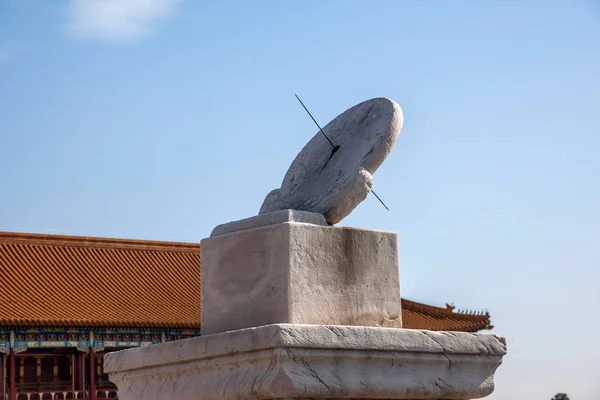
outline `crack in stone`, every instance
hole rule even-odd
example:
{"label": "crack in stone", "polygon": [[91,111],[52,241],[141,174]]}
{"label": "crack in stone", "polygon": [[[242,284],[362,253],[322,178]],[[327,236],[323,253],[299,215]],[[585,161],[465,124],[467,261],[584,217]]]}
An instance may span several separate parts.
{"label": "crack in stone", "polygon": [[424,332],[422,333],[438,345],[440,346],[440,350],[442,351],[442,355],[448,360],[450,368],[452,365],[452,361],[448,356],[444,347],[439,341],[426,332]]}
{"label": "crack in stone", "polygon": [[323,381],[316,371],[300,356],[297,356],[293,351],[287,350],[288,354],[293,361],[294,362],[298,365],[302,365],[308,373],[308,375],[315,379],[322,384],[324,388],[328,390],[330,388],[329,387],[325,381]]}
{"label": "crack in stone", "polygon": [[341,380],[339,376],[332,370],[333,371],[330,371],[332,375],[336,378],[339,383],[341,383]]}
{"label": "crack in stone", "polygon": [[139,391],[138,399],[143,399],[147,396],[144,393],[145,390],[148,384],[148,380],[146,378],[144,386],[141,391]]}
{"label": "crack in stone", "polygon": [[258,394],[257,384],[259,387],[263,385],[265,380],[266,380],[277,363],[277,356],[274,352],[270,358],[269,364],[265,372],[259,375],[257,374],[253,380],[251,387],[251,394],[255,396]]}

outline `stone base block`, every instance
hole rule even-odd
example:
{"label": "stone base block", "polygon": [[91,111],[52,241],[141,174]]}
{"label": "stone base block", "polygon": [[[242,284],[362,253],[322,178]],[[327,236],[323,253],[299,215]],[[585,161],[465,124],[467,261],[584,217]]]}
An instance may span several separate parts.
{"label": "stone base block", "polygon": [[494,389],[494,372],[501,363],[506,350],[504,338],[494,335],[366,327],[277,324],[222,333],[106,354],[103,368],[117,386],[120,400],[229,400],[320,399],[474,399],[488,396]]}
{"label": "stone base block", "polygon": [[300,211],[284,210],[218,226],[210,237],[201,241],[201,297],[201,329],[203,335],[250,327],[280,323],[401,327],[401,316],[397,234],[393,232],[327,226],[322,215]]}

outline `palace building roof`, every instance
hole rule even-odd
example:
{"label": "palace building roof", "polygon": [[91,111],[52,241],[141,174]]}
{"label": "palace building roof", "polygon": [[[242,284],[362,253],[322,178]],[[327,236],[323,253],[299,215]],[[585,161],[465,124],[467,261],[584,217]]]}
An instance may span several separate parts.
{"label": "palace building roof", "polygon": [[476,332],[485,329],[493,329],[490,320],[490,315],[486,312],[463,311],[458,313],[454,311],[455,307],[447,303],[446,308],[437,307],[412,301],[405,299],[401,299],[402,311],[403,327],[409,329],[421,329],[437,331],[451,331]]}
{"label": "palace building roof", "polygon": [[[196,243],[185,243],[21,233],[0,232],[0,326],[22,327],[27,326],[165,328],[184,328],[197,329],[200,325],[200,245]],[[441,308],[402,299],[404,328],[476,332],[483,329],[491,329],[489,313],[456,313],[451,306]]]}
{"label": "palace building roof", "polygon": [[200,263],[199,244],[178,243],[36,234],[0,233],[0,270],[2,282],[0,286],[0,325],[23,326],[77,326],[191,328],[199,326],[200,318]]}

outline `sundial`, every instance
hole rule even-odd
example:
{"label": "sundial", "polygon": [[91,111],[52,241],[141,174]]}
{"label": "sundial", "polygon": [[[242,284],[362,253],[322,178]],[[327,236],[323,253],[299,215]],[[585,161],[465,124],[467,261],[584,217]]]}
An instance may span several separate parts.
{"label": "sundial", "polygon": [[403,114],[399,105],[389,98],[374,98],[353,106],[338,116],[317,132],[298,154],[286,173],[280,188],[272,191],[267,195],[260,209],[259,214],[288,209],[314,212],[324,215],[329,224],[337,223],[347,216],[367,197],[373,186],[373,175],[389,154],[400,134],[403,123]]}

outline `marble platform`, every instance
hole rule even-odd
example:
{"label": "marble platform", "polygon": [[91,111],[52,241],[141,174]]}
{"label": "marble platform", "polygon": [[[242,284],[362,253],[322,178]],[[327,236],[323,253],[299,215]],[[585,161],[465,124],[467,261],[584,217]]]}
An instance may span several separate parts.
{"label": "marble platform", "polygon": [[104,370],[118,387],[120,400],[227,400],[312,399],[474,399],[489,395],[494,389],[494,373],[506,351],[505,340],[497,335],[422,331],[402,329],[368,327],[276,324],[210,335],[163,344],[106,354]]}

